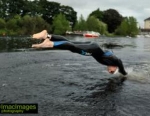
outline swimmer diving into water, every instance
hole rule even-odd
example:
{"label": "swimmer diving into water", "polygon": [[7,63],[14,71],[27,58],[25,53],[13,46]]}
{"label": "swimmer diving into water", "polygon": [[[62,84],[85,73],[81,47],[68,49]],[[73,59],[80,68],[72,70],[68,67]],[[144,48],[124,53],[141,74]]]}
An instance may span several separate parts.
{"label": "swimmer diving into water", "polygon": [[42,43],[38,44],[33,44],[32,47],[35,48],[55,48],[65,50],[70,50],[71,52],[80,54],[86,56],[91,56],[100,63],[107,66],[107,68],[108,72],[112,74],[116,74],[118,72],[124,75],[127,75],[127,73],[124,68],[122,61],[113,54],[112,52],[108,51],[103,51],[97,43],[93,42],[73,42],[66,39],[65,37],[57,35],[52,35],[48,34],[46,30],[44,30],[36,34],[33,34],[32,38],[37,39],[44,39],[44,41]]}

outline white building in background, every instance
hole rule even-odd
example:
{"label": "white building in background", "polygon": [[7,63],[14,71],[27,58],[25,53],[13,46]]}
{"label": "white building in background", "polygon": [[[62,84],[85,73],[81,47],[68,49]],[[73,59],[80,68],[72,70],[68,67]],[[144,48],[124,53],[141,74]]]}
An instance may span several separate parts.
{"label": "white building in background", "polygon": [[144,21],[144,29],[150,29],[150,17],[146,19]]}
{"label": "white building in background", "polygon": [[144,28],[140,30],[140,35],[144,35],[142,36],[150,38],[150,17],[144,20]]}

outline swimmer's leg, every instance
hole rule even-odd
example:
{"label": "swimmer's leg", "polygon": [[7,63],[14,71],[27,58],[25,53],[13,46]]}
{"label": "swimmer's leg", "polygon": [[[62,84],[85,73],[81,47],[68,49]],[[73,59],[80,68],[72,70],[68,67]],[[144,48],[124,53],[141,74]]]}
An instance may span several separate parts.
{"label": "swimmer's leg", "polygon": [[96,54],[99,54],[101,57],[104,53],[104,51],[100,48],[98,44],[94,42],[85,42],[85,44],[83,44],[84,42],[74,44],[73,42],[67,41],[56,41],[58,42],[54,41],[53,48],[56,48],[64,50],[70,50],[71,52],[76,53],[87,56],[92,56]]}
{"label": "swimmer's leg", "polygon": [[48,33],[48,39],[49,37],[50,41],[66,41],[70,42],[74,44],[87,44],[92,43],[90,41],[84,42],[78,42],[74,41],[76,42],[68,40],[66,37],[58,35],[49,35]]}
{"label": "swimmer's leg", "polygon": [[69,41],[66,37],[58,35],[52,35],[48,34],[48,39],[49,37],[50,41]]}
{"label": "swimmer's leg", "polygon": [[47,30],[44,30],[38,33],[34,34],[33,34],[32,38],[37,39],[49,39],[51,41],[70,41],[68,40],[64,37],[59,35],[52,35],[48,34]]}
{"label": "swimmer's leg", "polygon": [[100,53],[98,54],[103,54],[103,52],[96,43],[90,42],[72,42],[66,39],[65,37],[57,35],[49,35],[46,30],[44,30],[41,32],[33,35],[33,37],[35,37],[39,39],[41,38],[45,39],[43,43],[39,44],[33,44],[32,47],[37,48],[56,48],[64,50],[69,50],[75,53],[78,53],[84,55],[88,55],[86,54],[91,55],[89,54],[94,53],[98,51]]}
{"label": "swimmer's leg", "polygon": [[48,39],[49,37],[50,41],[66,41],[70,42],[74,44],[90,44],[92,42],[90,41],[85,42],[81,42],[71,41],[66,38],[66,37],[58,35],[49,35],[48,33]]}
{"label": "swimmer's leg", "polygon": [[77,48],[74,44],[68,41],[50,41],[49,39],[45,39],[42,43],[38,44],[33,44],[32,47],[35,48],[55,48],[63,50],[69,50],[73,52],[81,54],[82,53],[81,49]]}
{"label": "swimmer's leg", "polygon": [[[66,37],[58,35],[52,35],[48,34],[47,30],[44,30],[38,33],[34,34],[33,34],[32,38],[39,39],[50,39],[50,41],[69,41]],[[87,44],[92,42],[87,41],[89,42],[73,42],[71,43],[78,44]]]}
{"label": "swimmer's leg", "polygon": [[72,43],[77,44],[90,44],[91,42],[92,41],[81,42],[71,41]]}
{"label": "swimmer's leg", "polygon": [[71,52],[78,53],[82,55],[89,55],[91,54],[87,54],[88,49],[92,49],[92,45],[90,44],[75,44],[71,42],[67,41],[50,41],[49,39],[45,39],[41,44],[33,44],[32,47],[35,48],[55,48],[63,50],[70,50]]}

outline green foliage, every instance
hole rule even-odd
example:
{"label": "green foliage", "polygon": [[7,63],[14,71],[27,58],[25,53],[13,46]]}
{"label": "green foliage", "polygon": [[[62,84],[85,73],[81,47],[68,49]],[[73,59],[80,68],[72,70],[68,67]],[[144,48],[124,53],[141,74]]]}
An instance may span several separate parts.
{"label": "green foliage", "polygon": [[139,30],[137,26],[137,20],[133,17],[129,17],[129,32],[128,30],[129,35],[133,37],[134,36],[136,36],[139,32]]}
{"label": "green foliage", "polygon": [[36,22],[33,21],[33,18],[28,15],[25,15],[22,19],[21,25],[22,25],[21,33],[24,34],[30,34],[34,32],[35,24]]}
{"label": "green foliage", "polygon": [[87,30],[87,24],[83,16],[81,15],[79,19],[76,23],[74,29],[75,30],[83,31]]}
{"label": "green foliage", "polygon": [[118,13],[119,12],[113,9],[109,9],[103,12],[103,20],[102,21],[106,23],[108,27],[108,32],[111,33],[115,32],[115,31],[117,28],[121,23],[123,19],[122,16]]}
{"label": "green foliage", "polygon": [[57,15],[61,13],[65,15],[68,21],[71,22],[72,26],[74,26],[77,19],[76,13],[73,8],[68,6],[60,5],[60,3],[54,2],[47,0],[0,0],[0,17],[6,20],[6,21],[11,19],[16,15],[20,15],[22,17],[26,15],[32,16],[42,16],[43,19],[50,24],[52,24],[53,20],[53,18]]}
{"label": "green foliage", "polygon": [[91,17],[88,17],[87,22],[87,27],[89,31],[95,31],[100,32],[99,20],[93,16],[89,16]]}
{"label": "green foliage", "polygon": [[29,15],[25,15],[27,16],[24,16],[21,25],[22,23],[22,30],[21,28],[22,32],[20,33],[25,34],[32,34],[36,32],[38,32],[45,29],[50,30],[51,30],[50,27],[50,25],[43,19],[39,16],[31,17]]}
{"label": "green foliage", "polygon": [[137,35],[139,32],[139,30],[137,26],[137,22],[135,18],[133,17],[128,17],[124,18],[124,19],[121,24],[116,30],[115,33],[118,35],[129,36],[133,37]]}
{"label": "green foliage", "polygon": [[87,27],[89,31],[95,31],[100,33],[103,34],[105,33],[107,29],[107,25],[101,21],[99,21],[96,17],[92,16],[90,16],[89,18],[88,16],[87,23]]}
{"label": "green foliage", "polygon": [[77,19],[77,14],[73,9],[72,7],[62,5],[59,10],[60,10],[60,13],[64,14],[66,18],[70,23],[72,27],[72,29],[75,25],[75,23]]}
{"label": "green foliage", "polygon": [[6,26],[7,34],[10,35],[17,35],[19,30],[20,16],[16,15],[15,17],[7,21]]}
{"label": "green foliage", "polygon": [[0,18],[0,35],[5,35],[6,33],[6,23],[4,19]]}
{"label": "green foliage", "polygon": [[105,36],[108,32],[107,31],[107,24],[103,23],[105,22],[99,21],[100,31],[101,34],[105,34]]}
{"label": "green foliage", "polygon": [[[74,26],[77,19],[76,13],[73,8],[68,6],[60,5],[60,3],[55,2],[51,2],[47,0],[38,0],[40,1],[36,3],[38,7],[38,9],[41,9],[37,12],[39,12],[38,14],[42,13],[41,14],[42,18],[48,22],[50,24],[52,24],[54,17],[61,13],[65,15],[66,19],[73,25],[71,26]],[[35,11],[37,11],[36,9]]]}
{"label": "green foliage", "polygon": [[74,29],[75,30],[87,31],[88,30],[100,32],[102,34],[111,35],[108,33],[114,33],[114,32],[119,35],[127,35],[133,36],[137,34],[138,30],[136,24],[136,19],[132,17],[130,17],[126,19],[122,22],[123,19],[121,15],[117,11],[113,9],[109,9],[105,11],[101,11],[98,9],[91,12],[87,20],[86,21],[82,15],[81,16],[77,22],[77,14],[72,7],[63,5],[59,4],[61,3],[54,2],[47,0],[0,0],[0,34],[17,35],[22,35],[27,34],[27,35],[46,29],[49,31],[51,30],[50,25],[53,25],[53,30],[55,34],[64,34],[66,30]]}
{"label": "green foliage", "polygon": [[4,19],[0,18],[0,29],[4,29],[6,27],[6,23]]}
{"label": "green foliage", "polygon": [[103,17],[103,11],[100,11],[99,8],[98,9],[92,12],[92,14],[91,12],[89,16],[93,16],[97,18],[101,21],[102,21]]}
{"label": "green foliage", "polygon": [[5,21],[4,19],[0,19],[0,35],[5,35],[3,34],[10,35],[27,35],[32,34],[36,32],[38,32],[42,30],[46,29],[50,31],[51,30],[50,26],[44,19],[39,16],[36,16],[32,17],[28,15],[27,15],[23,17],[22,17],[18,15],[15,15],[17,16],[13,16],[15,17],[11,19],[6,22]]}
{"label": "green foliage", "polygon": [[55,17],[53,23],[53,28],[54,34],[66,34],[64,33],[68,30],[71,30],[70,27],[69,23],[66,18],[65,15],[64,15],[61,13]]}
{"label": "green foliage", "polygon": [[29,0],[0,0],[0,14],[1,18],[8,20],[12,18],[16,15],[17,15],[17,14],[22,16],[26,8],[24,7],[27,7],[26,4],[28,1]]}
{"label": "green foliage", "polygon": [[54,16],[58,15],[60,13],[59,9],[60,7],[60,3],[54,2],[50,2],[46,0],[40,0],[39,2],[39,6],[41,6],[41,10],[42,18],[46,20],[49,24],[52,24]]}
{"label": "green foliage", "polygon": [[105,34],[107,31],[107,25],[103,22],[99,20],[99,19],[94,16],[89,16],[87,20],[84,20],[84,17],[81,15],[75,26],[74,31],[78,30],[79,31],[94,31],[98,32],[102,34]]}

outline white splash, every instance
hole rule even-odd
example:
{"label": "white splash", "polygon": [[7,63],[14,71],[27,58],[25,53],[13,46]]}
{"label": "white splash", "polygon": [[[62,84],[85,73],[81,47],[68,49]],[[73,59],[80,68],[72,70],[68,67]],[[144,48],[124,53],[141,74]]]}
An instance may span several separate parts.
{"label": "white splash", "polygon": [[143,69],[144,70],[140,69],[142,70],[139,69],[138,71],[134,71],[133,68],[134,67],[128,67],[126,70],[128,74],[126,77],[128,78],[126,79],[133,81],[141,83],[150,83],[150,77],[148,76],[150,76],[148,72]]}

